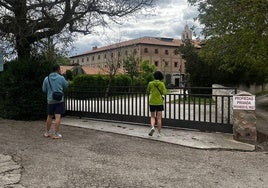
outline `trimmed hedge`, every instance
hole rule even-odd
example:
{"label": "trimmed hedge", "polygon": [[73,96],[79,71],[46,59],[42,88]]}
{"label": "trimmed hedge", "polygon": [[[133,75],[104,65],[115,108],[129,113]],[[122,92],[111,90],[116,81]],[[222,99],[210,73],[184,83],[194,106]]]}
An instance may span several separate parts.
{"label": "trimmed hedge", "polygon": [[39,58],[32,58],[25,60],[17,60],[6,63],[4,71],[0,73],[0,116],[3,118],[19,120],[32,120],[45,119],[47,111],[46,96],[42,91],[42,84],[44,77],[50,73],[52,69],[52,63],[46,61]]}

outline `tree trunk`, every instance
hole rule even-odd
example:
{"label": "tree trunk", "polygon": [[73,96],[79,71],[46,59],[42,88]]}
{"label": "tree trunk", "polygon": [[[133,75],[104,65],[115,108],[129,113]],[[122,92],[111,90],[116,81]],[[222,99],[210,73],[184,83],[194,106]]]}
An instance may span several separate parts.
{"label": "tree trunk", "polygon": [[31,54],[30,55],[31,49],[31,47],[28,41],[22,41],[18,39],[20,37],[17,37],[17,42],[16,47],[18,58],[18,59],[22,59],[29,58]]}

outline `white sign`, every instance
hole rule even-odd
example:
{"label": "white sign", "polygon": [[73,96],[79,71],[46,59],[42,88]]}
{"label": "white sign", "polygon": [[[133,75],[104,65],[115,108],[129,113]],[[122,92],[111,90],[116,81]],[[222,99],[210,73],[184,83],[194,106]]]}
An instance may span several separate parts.
{"label": "white sign", "polygon": [[233,98],[233,109],[240,110],[255,110],[255,96],[240,96],[234,95]]}

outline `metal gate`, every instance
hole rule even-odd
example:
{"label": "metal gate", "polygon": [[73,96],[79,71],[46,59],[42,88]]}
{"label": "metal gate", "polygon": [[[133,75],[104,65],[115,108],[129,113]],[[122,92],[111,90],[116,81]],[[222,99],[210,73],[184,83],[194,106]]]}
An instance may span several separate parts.
{"label": "metal gate", "polygon": [[[165,98],[163,117],[163,127],[174,127],[188,129],[193,129],[202,131],[225,132],[232,133],[232,96],[228,95],[213,95],[212,90],[221,88],[177,88],[169,88],[168,93]],[[93,88],[89,88],[77,92],[75,88],[71,88],[70,91],[66,93],[65,97],[66,115],[91,118],[105,120],[116,121],[146,125],[149,125],[150,121],[150,117],[148,101],[149,97],[145,88],[114,87],[107,90],[107,88]],[[236,92],[236,88],[224,88],[225,90],[230,89]]]}

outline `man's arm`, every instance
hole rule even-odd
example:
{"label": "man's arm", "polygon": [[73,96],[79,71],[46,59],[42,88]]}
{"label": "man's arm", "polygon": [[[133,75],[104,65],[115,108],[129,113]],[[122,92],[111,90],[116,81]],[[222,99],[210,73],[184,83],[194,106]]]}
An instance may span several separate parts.
{"label": "man's arm", "polygon": [[46,93],[47,93],[47,77],[46,77],[43,82],[42,89],[43,92]]}

